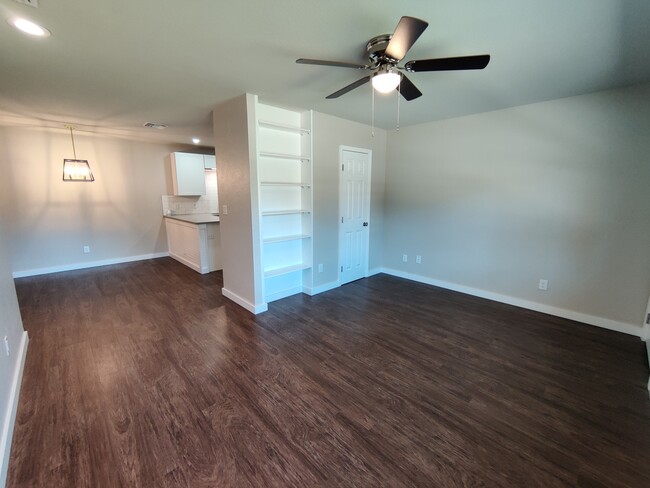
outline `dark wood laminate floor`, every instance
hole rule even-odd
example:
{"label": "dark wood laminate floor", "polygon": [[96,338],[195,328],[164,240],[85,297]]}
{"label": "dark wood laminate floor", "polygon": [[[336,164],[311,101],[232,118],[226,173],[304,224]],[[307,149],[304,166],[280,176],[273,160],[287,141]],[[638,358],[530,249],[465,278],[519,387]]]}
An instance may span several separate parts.
{"label": "dark wood laminate floor", "polygon": [[30,339],[9,470],[8,487],[138,487],[180,486],[195,487],[353,486],[376,487],[535,486],[650,487],[650,412],[644,344],[636,338],[379,274],[312,298],[301,295],[273,303],[268,313],[255,317],[220,296],[221,273],[201,276],[168,258],[16,280],[21,309]]}

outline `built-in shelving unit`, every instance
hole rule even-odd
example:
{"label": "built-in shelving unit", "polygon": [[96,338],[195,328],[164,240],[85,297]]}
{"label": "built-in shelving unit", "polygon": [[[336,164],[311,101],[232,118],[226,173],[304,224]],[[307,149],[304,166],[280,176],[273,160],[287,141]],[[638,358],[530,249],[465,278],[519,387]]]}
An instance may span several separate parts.
{"label": "built-in shelving unit", "polygon": [[261,254],[265,301],[268,302],[301,292],[312,285],[312,116],[311,111],[300,112],[258,103],[256,109],[257,181],[260,222]]}

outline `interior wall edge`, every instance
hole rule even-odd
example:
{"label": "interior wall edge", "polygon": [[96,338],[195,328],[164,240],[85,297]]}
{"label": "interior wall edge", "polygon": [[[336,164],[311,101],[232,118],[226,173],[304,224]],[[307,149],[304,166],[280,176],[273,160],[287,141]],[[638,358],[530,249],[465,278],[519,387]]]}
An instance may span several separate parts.
{"label": "interior wall edge", "polygon": [[66,265],[42,268],[38,268],[27,270],[19,270],[12,273],[13,278],[19,278],[56,273],[103,266],[117,264],[154,259],[165,257],[169,257],[169,252],[155,253],[102,260],[80,263],[74,263]]}
{"label": "interior wall edge", "polygon": [[224,287],[221,290],[223,296],[227,298],[254,314],[258,314],[264,312],[268,310],[268,304],[264,303],[254,304],[248,301]]}
{"label": "interior wall edge", "polygon": [[2,435],[0,439],[0,454],[1,458],[0,469],[0,486],[5,486],[8,472],[8,467],[13,435],[16,416],[26,357],[29,340],[28,331],[23,331],[18,355],[19,359],[18,366],[14,372],[8,404],[9,408],[4,419]]}
{"label": "interior wall edge", "polygon": [[303,287],[303,292],[310,296],[312,296],[328,291],[332,290],[341,286],[340,280],[337,280],[317,286],[311,287]]}
{"label": "interior wall edge", "polygon": [[439,280],[424,276],[389,268],[382,268],[381,272],[398,277],[482,298],[563,318],[635,336],[643,340],[643,327],[609,319],[590,315],[575,311],[552,306],[497,293]]}

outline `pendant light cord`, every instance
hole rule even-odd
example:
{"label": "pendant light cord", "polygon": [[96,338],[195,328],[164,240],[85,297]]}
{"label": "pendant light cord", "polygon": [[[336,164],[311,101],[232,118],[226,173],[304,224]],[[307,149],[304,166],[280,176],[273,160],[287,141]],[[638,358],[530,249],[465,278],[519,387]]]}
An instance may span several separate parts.
{"label": "pendant light cord", "polygon": [[75,160],[77,159],[76,155],[76,151],[73,134],[73,129],[71,125],[69,128],[70,130],[71,138],[73,149],[74,158]]}

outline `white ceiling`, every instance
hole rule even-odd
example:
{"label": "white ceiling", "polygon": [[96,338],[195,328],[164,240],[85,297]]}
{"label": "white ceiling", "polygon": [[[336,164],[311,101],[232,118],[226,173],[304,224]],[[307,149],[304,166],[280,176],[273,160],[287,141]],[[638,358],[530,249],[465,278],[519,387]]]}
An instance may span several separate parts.
{"label": "white ceiling", "polygon": [[[38,40],[21,34],[4,21],[0,22],[0,122],[61,127],[62,122],[73,122],[85,130],[186,143],[194,135],[211,145],[211,109],[218,103],[248,91],[268,102],[314,110],[369,124],[371,111],[370,84],[332,101],[324,97],[366,74],[355,70],[294,64],[301,57],[365,63],[364,50],[368,38],[392,32],[402,14],[428,20],[429,26],[404,60],[489,53],[493,59],[484,71],[417,73],[408,75],[425,95],[414,101],[401,103],[401,126],[409,125],[650,81],[650,2],[646,0],[409,0],[236,0],[226,1],[204,0],[40,0],[38,10],[10,0],[0,0],[0,14],[6,19],[15,15],[27,17],[50,29],[52,37]],[[396,96],[377,96],[376,125],[385,128],[395,127]],[[147,121],[170,124],[163,132],[140,127]]]}

